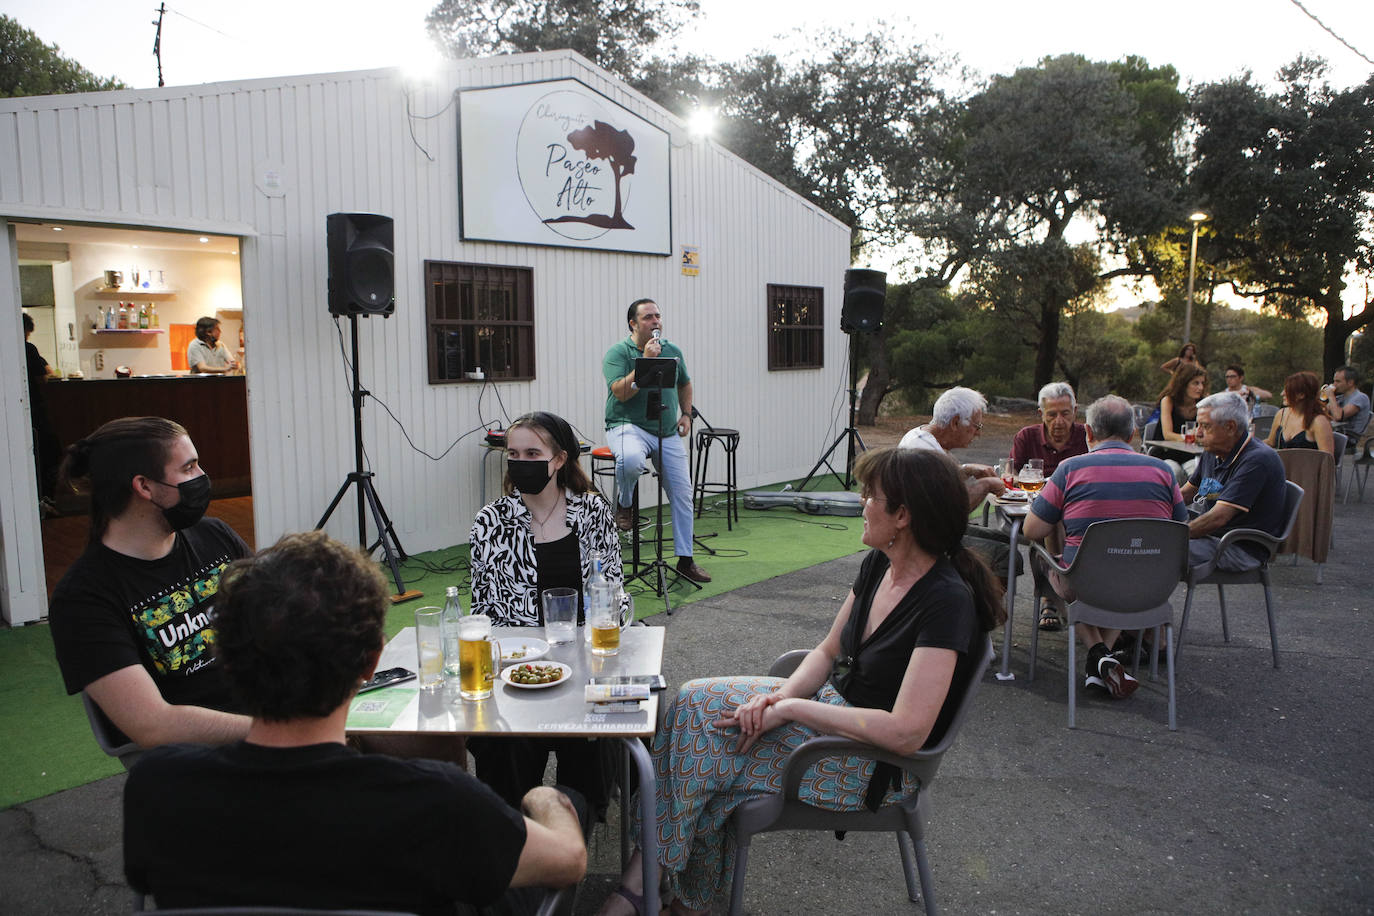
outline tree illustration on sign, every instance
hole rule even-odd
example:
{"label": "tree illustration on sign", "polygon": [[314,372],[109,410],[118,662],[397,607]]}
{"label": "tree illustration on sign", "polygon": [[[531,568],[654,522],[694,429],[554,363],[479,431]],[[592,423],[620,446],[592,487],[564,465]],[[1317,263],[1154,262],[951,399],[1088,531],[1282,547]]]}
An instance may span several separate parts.
{"label": "tree illustration on sign", "polygon": [[[603,228],[634,229],[623,217],[623,198],[621,184],[623,177],[633,174],[637,159],[633,154],[635,142],[630,133],[596,119],[590,126],[585,126],[567,135],[569,143],[573,149],[583,153],[590,159],[602,160],[609,163],[615,183],[615,203],[612,215],[597,213],[584,216],[566,215],[544,220],[545,223],[580,222]],[[573,194],[580,190],[572,185],[571,176],[565,184],[564,194]]]}

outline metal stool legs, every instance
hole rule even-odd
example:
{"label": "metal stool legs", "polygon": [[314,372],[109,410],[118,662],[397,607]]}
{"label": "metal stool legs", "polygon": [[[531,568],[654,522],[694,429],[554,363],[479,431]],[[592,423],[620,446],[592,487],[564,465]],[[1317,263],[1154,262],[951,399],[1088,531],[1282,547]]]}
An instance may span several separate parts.
{"label": "metal stool legs", "polygon": [[[740,435],[736,430],[720,428],[709,428],[696,433],[696,461],[693,476],[695,481],[694,488],[695,517],[700,518],[704,510],[705,497],[709,492],[726,495],[726,508],[727,530],[733,530],[733,521],[739,521],[736,458]],[[725,481],[710,481],[706,479],[711,448],[714,443],[719,443],[725,453]]]}

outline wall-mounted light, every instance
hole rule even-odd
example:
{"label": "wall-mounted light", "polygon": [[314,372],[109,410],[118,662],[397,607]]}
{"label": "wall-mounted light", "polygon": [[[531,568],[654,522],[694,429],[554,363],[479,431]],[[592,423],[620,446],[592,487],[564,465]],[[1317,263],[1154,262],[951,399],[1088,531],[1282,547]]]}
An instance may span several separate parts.
{"label": "wall-mounted light", "polygon": [[51,228],[54,230],[52,231],[59,232],[63,231],[63,227],[58,226],[55,226]]}
{"label": "wall-mounted light", "polygon": [[199,242],[203,244],[206,243],[210,241],[208,237],[201,236],[203,237],[199,237]]}

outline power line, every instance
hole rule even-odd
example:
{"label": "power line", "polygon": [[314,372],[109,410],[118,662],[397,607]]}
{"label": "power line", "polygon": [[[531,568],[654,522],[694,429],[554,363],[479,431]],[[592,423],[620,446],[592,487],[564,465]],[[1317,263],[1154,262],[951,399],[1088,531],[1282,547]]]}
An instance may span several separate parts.
{"label": "power line", "polygon": [[224,32],[221,30],[184,14],[175,9],[168,9],[166,11],[174,14],[195,24],[232,40],[242,42],[242,39]]}
{"label": "power line", "polygon": [[1374,60],[1362,52],[1328,26],[1319,18],[1304,6],[1301,0],[1289,0],[1299,9],[1335,39],[1369,64],[1374,65]]}

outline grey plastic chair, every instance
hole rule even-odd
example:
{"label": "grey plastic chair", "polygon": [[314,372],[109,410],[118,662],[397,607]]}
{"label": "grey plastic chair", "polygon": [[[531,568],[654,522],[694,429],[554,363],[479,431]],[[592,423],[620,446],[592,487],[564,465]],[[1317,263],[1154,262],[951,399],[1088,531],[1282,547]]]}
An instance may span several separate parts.
{"label": "grey plastic chair", "polygon": [[[937,911],[924,837],[924,823],[930,807],[928,790],[943,757],[956,738],[994,654],[991,639],[987,638],[966,690],[941,740],[935,745],[905,757],[839,736],[821,735],[802,743],[787,759],[783,773],[784,792],[748,800],[736,808],[730,819],[737,844],[729,914],[737,916],[742,912],[744,884],[751,839],[757,834],[782,830],[811,830],[896,832],[910,901],[923,902],[926,914],[933,916]],[[885,762],[917,777],[919,784],[915,790],[895,802],[875,810],[831,811],[808,805],[797,797],[802,776],[816,761],[840,755],[859,755]],[[770,669],[770,676],[785,677],[794,670],[808,651],[795,650],[780,657]]]}
{"label": "grey plastic chair", "polygon": [[1333,493],[1340,492],[1341,488],[1342,466],[1342,459],[1346,451],[1349,438],[1346,434],[1333,431],[1333,451],[1335,470],[1335,479]]}
{"label": "grey plastic chair", "polygon": [[[353,909],[339,910],[325,910],[310,908],[246,906],[229,906],[225,907],[158,909],[151,912],[168,916],[415,916],[409,912]],[[547,891],[534,916],[564,916],[571,913],[576,887],[572,886],[555,891]],[[135,893],[133,912],[144,912],[145,896]]]}
{"label": "grey plastic chair", "polygon": [[1259,544],[1267,553],[1258,568],[1243,572],[1234,572],[1216,569],[1215,560],[1201,566],[1189,568],[1185,578],[1187,590],[1183,614],[1178,630],[1178,643],[1175,653],[1180,653],[1196,586],[1204,584],[1215,584],[1218,589],[1221,622],[1224,641],[1229,642],[1224,586],[1234,584],[1259,584],[1263,586],[1271,643],[1273,667],[1280,667],[1269,568],[1270,564],[1279,547],[1289,536],[1297,519],[1298,509],[1304,494],[1303,487],[1287,480],[1285,494],[1285,522],[1282,532],[1276,537],[1260,530],[1241,528],[1229,530],[1221,537],[1215,556],[1220,556],[1231,545],[1245,542]]}
{"label": "grey plastic chair", "polygon": [[100,749],[110,756],[119,760],[127,771],[146,750],[130,740],[119,731],[95,701],[83,691],[80,696],[94,737]]}
{"label": "grey plastic chair", "polygon": [[[1076,658],[1077,640],[1073,624],[1082,623],[1124,630],[1154,629],[1155,637],[1151,653],[1151,679],[1157,678],[1158,646],[1163,632],[1168,685],[1168,728],[1176,731],[1176,697],[1171,594],[1186,573],[1188,554],[1188,525],[1165,519],[1117,519],[1090,524],[1070,566],[1061,567],[1040,543],[1032,548],[1041,561],[1067,579],[1076,597],[1067,607],[1068,626],[1068,728],[1076,728],[1076,694],[1079,675]],[[1038,628],[1032,628],[1028,680],[1033,680],[1038,650]],[[1138,669],[1141,644],[1137,641],[1133,667]],[[1036,588],[1036,605],[1042,589]]]}
{"label": "grey plastic chair", "polygon": [[1358,482],[1358,492],[1357,501],[1362,502],[1371,466],[1374,465],[1374,438],[1364,440],[1363,448],[1359,455],[1352,463],[1346,483],[1343,502],[1348,502],[1351,486]]}
{"label": "grey plastic chair", "polygon": [[1270,432],[1275,418],[1274,414],[1258,415],[1253,420],[1255,437],[1261,440],[1267,439]]}

